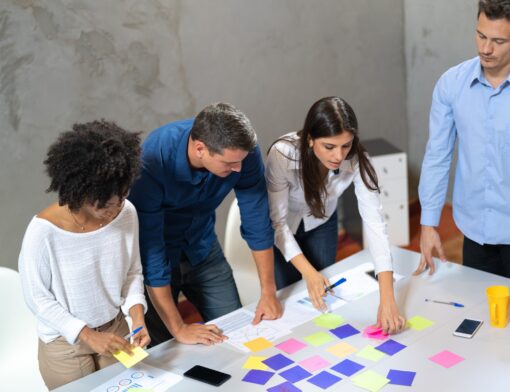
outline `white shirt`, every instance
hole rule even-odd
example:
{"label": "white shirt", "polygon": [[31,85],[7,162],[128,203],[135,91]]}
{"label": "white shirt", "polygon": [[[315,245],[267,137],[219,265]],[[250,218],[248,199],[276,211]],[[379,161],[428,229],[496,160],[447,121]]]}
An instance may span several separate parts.
{"label": "white shirt", "polygon": [[19,258],[19,270],[26,303],[37,318],[38,334],[42,341],[48,343],[62,335],[70,344],[76,343],[78,335],[84,326],[93,328],[102,325],[116,317],[121,307],[125,315],[133,305],[140,304],[147,308],[144,293],[142,270],[139,251],[138,220],[134,206],[126,200],[123,208],[114,220],[107,225],[93,232],[75,233],[61,229],[47,220],[35,216],[31,221],[25,233]]}
{"label": "white shirt", "polygon": [[[326,184],[327,196],[324,202],[326,217],[322,219],[312,216],[304,197],[304,190],[299,175],[300,164],[299,159],[300,155],[297,146],[285,141],[279,141],[272,146],[269,153],[266,168],[266,178],[269,197],[270,212],[275,232],[275,244],[282,253],[287,262],[302,252],[294,236],[302,220],[305,232],[314,229],[327,221],[336,210],[338,199],[352,182],[354,183],[359,211],[365,225],[370,252],[374,260],[376,273],[392,270],[392,262],[389,241],[386,230],[386,224],[383,217],[382,206],[377,192],[371,191],[366,187],[362,180],[357,159],[343,161],[337,174],[329,170]],[[284,135],[297,141],[298,135],[294,132]]]}

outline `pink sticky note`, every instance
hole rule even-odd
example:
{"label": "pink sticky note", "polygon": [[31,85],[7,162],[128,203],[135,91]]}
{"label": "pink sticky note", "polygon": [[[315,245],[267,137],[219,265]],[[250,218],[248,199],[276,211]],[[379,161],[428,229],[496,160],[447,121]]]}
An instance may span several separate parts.
{"label": "pink sticky note", "polygon": [[316,355],[299,362],[300,365],[304,368],[310,372],[313,372],[317,370],[321,369],[330,365],[330,363],[318,355]]}
{"label": "pink sticky note", "polygon": [[305,347],[306,347],[306,344],[299,341],[295,339],[291,338],[275,346],[279,349],[285,352],[288,354],[292,354],[300,350]]}
{"label": "pink sticky note", "polygon": [[374,326],[370,326],[364,329],[362,336],[367,338],[379,340],[385,340],[389,338],[389,335],[383,332],[382,328],[378,328]]}
{"label": "pink sticky note", "polygon": [[457,355],[447,350],[445,350],[429,358],[432,361],[446,368],[449,368],[455,365],[464,360],[464,358]]}

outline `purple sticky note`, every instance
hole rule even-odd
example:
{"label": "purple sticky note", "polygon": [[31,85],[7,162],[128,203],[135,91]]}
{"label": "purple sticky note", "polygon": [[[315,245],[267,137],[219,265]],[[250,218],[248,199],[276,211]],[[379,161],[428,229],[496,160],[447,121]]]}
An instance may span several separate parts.
{"label": "purple sticky note", "polygon": [[299,362],[299,364],[307,370],[307,371],[314,372],[330,365],[330,363],[320,356],[316,355]]}
{"label": "purple sticky note", "polygon": [[245,376],[242,380],[243,381],[252,383],[262,385],[266,384],[267,382],[274,374],[273,372],[258,370],[250,370]]}
{"label": "purple sticky note", "polygon": [[333,385],[341,380],[341,378],[324,371],[321,372],[307,380],[307,382],[309,382],[323,389],[326,389]]}
{"label": "purple sticky note", "polygon": [[364,368],[364,366],[348,359],[346,359],[341,362],[331,368],[331,369],[344,375],[349,377]]}
{"label": "purple sticky note", "polygon": [[406,346],[391,339],[387,340],[387,341],[376,347],[375,346],[376,349],[389,355],[393,355],[398,352],[405,348]]}
{"label": "purple sticky note", "polygon": [[293,384],[287,381],[287,382],[282,383],[266,390],[269,392],[301,392],[301,390],[293,385]]}
{"label": "purple sticky note", "polygon": [[406,371],[402,371],[398,370],[390,369],[386,378],[390,380],[389,384],[401,385],[404,386],[412,386],[413,381],[416,374],[416,372]]}
{"label": "purple sticky note", "polygon": [[276,354],[278,355],[273,356],[262,361],[262,363],[263,363],[268,366],[274,370],[279,370],[295,362],[281,354]]}
{"label": "purple sticky note", "polygon": [[307,346],[306,344],[299,341],[295,339],[291,338],[275,346],[277,348],[287,353],[288,354],[292,354],[298,351]]}
{"label": "purple sticky note", "polygon": [[291,368],[280,373],[279,374],[280,376],[284,378],[288,381],[292,383],[298,382],[299,381],[312,375],[312,374],[307,371],[301,367],[300,366],[296,366]]}
{"label": "purple sticky note", "polygon": [[446,368],[449,368],[464,360],[464,358],[457,355],[447,350],[445,350],[429,358],[432,361],[437,363],[442,366]]}
{"label": "purple sticky note", "polygon": [[343,339],[348,337],[359,333],[360,331],[353,327],[349,324],[345,324],[337,328],[331,330],[329,331],[338,337],[338,338]]}

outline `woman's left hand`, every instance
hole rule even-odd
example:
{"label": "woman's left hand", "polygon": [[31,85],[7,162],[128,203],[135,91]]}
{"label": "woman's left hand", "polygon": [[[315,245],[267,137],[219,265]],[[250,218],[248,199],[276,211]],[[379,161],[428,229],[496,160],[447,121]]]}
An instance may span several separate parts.
{"label": "woman's left hand", "polygon": [[[133,337],[133,345],[136,346],[143,347],[147,346],[150,342],[151,341],[148,330],[144,324],[142,324],[143,328],[136,334]],[[133,330],[140,326],[141,325],[133,325]]]}
{"label": "woman's left hand", "polygon": [[390,300],[385,302],[381,302],[378,309],[377,322],[376,327],[381,328],[384,333],[391,334],[399,333],[405,329],[406,321],[404,317],[400,313],[396,304],[394,300]]}

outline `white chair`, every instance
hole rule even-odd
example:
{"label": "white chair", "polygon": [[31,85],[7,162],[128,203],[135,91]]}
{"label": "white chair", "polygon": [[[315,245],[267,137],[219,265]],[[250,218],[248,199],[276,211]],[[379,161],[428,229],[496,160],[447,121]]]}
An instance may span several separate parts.
{"label": "white chair", "polygon": [[237,199],[234,199],[229,209],[226,225],[224,244],[224,253],[227,260],[231,265],[242,304],[244,306],[256,301],[260,298],[260,285],[257,270],[251,251],[241,235],[240,230],[241,221],[239,208],[237,203]]}
{"label": "white chair", "polygon": [[1,306],[0,337],[0,382],[3,390],[29,392],[48,391],[39,373],[37,355],[38,339],[35,318],[24,302],[19,275],[16,271],[0,266],[0,302]]}

